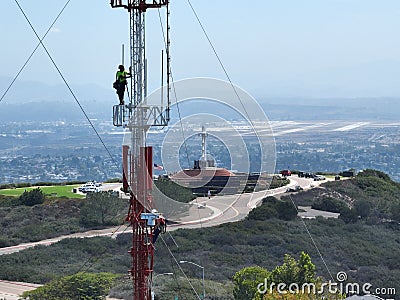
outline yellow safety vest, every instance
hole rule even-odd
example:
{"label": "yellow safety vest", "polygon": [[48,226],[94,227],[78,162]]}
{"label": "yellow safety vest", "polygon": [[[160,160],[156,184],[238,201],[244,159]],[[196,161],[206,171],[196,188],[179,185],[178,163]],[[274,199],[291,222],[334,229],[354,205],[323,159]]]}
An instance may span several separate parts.
{"label": "yellow safety vest", "polygon": [[126,82],[126,78],[127,72],[125,71],[118,71],[116,75],[117,79],[120,83],[124,83]]}

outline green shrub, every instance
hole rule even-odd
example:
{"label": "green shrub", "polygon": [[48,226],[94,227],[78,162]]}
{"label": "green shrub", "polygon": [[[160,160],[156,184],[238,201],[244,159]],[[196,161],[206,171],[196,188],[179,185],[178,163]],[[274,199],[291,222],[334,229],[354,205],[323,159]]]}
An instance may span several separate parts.
{"label": "green shrub", "polygon": [[269,189],[273,189],[288,185],[290,182],[290,180],[286,178],[283,178],[279,176],[274,176],[272,179]]}
{"label": "green shrub", "polygon": [[233,277],[234,288],[233,290],[234,300],[249,300],[254,298],[257,293],[257,288],[259,284],[263,283],[270,278],[270,272],[263,268],[258,266],[253,266],[244,268],[236,273]]}
{"label": "green shrub", "polygon": [[369,177],[374,177],[382,179],[385,181],[389,182],[393,182],[390,177],[390,176],[380,171],[371,169],[367,169],[360,172],[358,173],[356,177],[356,178]]}
{"label": "green shrub", "polygon": [[154,182],[156,186],[160,191],[162,193],[168,197],[176,201],[180,202],[187,203],[195,199],[197,197],[191,192],[193,191],[189,188],[184,187],[180,185],[179,185],[167,178],[160,178]]}
{"label": "green shrub", "polygon": [[83,299],[88,300],[102,300],[107,295],[117,276],[115,274],[105,273],[77,273],[77,274],[56,279],[41,287],[32,291],[24,292],[21,299],[38,300],[48,299],[57,300],[79,300]]}
{"label": "green shrub", "polygon": [[324,198],[320,198],[316,199],[312,205],[312,208],[317,210],[321,210],[335,213],[339,213],[343,210],[349,207],[348,206],[345,202],[331,197],[322,197]]}
{"label": "green shrub", "polygon": [[37,188],[30,191],[26,191],[20,196],[18,200],[22,205],[31,206],[44,203],[45,199],[45,195],[44,194],[40,188]]}
{"label": "green shrub", "polygon": [[297,209],[291,201],[285,200],[287,201],[279,200],[274,197],[267,197],[262,200],[262,205],[254,209],[250,212],[248,216],[248,220],[264,220],[268,219],[275,218],[288,221],[296,219],[297,213]]}
{"label": "green shrub", "polygon": [[121,223],[121,219],[122,219],[127,210],[127,201],[119,198],[114,195],[112,191],[106,191],[108,192],[88,193],[88,194],[80,213],[80,223],[86,227],[107,226],[117,225]]}
{"label": "green shrub", "polygon": [[32,185],[29,183],[16,183],[15,186],[17,188],[22,188],[29,187]]}
{"label": "green shrub", "polygon": [[13,184],[1,184],[0,187],[0,189],[10,189],[15,188],[15,185]]}
{"label": "green shrub", "polygon": [[369,217],[371,213],[372,208],[372,204],[370,201],[362,199],[358,199],[354,204],[354,207],[355,213],[363,219]]}
{"label": "green shrub", "polygon": [[122,183],[122,179],[120,178],[113,178],[106,180],[105,183]]}
{"label": "green shrub", "polygon": [[400,203],[394,203],[391,208],[391,218],[395,221],[399,223],[400,223]]}
{"label": "green shrub", "polygon": [[346,223],[353,223],[357,222],[358,218],[358,214],[355,211],[355,210],[348,208],[346,208],[341,211],[339,218],[345,222]]}

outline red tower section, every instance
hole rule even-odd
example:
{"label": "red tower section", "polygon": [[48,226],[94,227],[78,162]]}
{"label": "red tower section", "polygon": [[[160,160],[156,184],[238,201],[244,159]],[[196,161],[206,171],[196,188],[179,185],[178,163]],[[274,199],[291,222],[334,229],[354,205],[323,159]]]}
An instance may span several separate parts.
{"label": "red tower section", "polygon": [[[159,233],[165,231],[165,221],[159,213],[151,211],[153,206],[151,193],[153,184],[152,179],[153,162],[152,161],[152,147],[142,147],[140,150],[140,158],[137,162],[137,166],[132,166],[135,161],[131,155],[130,165],[132,169],[138,168],[138,178],[131,177],[130,205],[126,221],[130,222],[132,229],[132,247],[129,252],[132,257],[132,267],[129,271],[133,281],[133,292],[135,300],[151,300],[151,286],[154,258],[154,243]],[[129,148],[123,145],[123,163],[125,173],[128,164]],[[122,186],[128,186],[128,182],[124,181]]]}
{"label": "red tower section", "polygon": [[[129,211],[126,220],[129,221],[132,227],[132,247],[129,252],[132,257],[132,268],[130,271],[134,286],[134,299],[143,300],[151,299],[151,276],[153,269],[154,248],[153,245],[153,233],[155,226],[149,221],[147,217],[151,212],[149,211],[152,207],[151,191],[152,187],[152,147],[144,147],[140,149],[140,158],[138,162],[139,175],[138,178],[130,178],[131,182],[131,187],[137,187],[137,189],[131,191]],[[160,216],[154,215],[154,222]],[[133,159],[130,163],[133,164]]]}

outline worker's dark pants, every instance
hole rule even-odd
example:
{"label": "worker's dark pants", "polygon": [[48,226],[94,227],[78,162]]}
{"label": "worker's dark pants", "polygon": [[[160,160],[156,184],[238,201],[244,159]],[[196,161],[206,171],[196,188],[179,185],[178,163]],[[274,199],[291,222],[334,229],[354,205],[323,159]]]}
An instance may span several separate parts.
{"label": "worker's dark pants", "polygon": [[121,83],[119,83],[117,90],[118,98],[119,96],[120,105],[123,105],[124,103],[124,98],[125,88],[125,84]]}

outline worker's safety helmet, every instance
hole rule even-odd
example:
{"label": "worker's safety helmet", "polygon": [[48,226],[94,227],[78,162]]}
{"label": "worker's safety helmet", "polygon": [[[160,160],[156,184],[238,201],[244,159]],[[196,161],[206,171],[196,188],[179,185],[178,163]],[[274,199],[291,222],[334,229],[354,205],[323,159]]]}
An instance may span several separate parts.
{"label": "worker's safety helmet", "polygon": [[124,70],[124,66],[123,65],[119,65],[119,67],[118,67],[120,71],[123,71]]}

